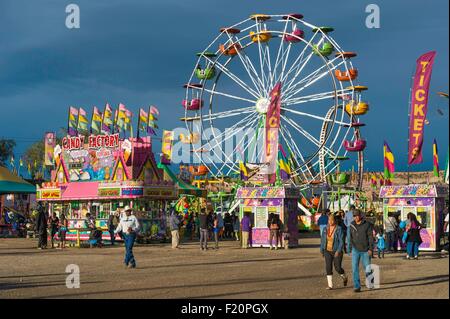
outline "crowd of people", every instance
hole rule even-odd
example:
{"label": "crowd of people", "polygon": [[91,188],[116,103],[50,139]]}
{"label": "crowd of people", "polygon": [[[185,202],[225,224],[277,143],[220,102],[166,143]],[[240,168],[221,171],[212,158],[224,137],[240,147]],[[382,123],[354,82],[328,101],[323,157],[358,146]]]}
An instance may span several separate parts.
{"label": "crowd of people", "polygon": [[[349,211],[340,210],[333,213],[328,209],[320,212],[320,216],[317,221],[320,231],[320,252],[324,258],[327,281],[327,289],[333,289],[333,268],[341,278],[344,286],[348,284],[348,277],[342,266],[343,259],[345,254],[351,255],[352,274],[355,292],[361,292],[360,263],[367,278],[372,273],[371,264],[371,259],[375,257],[375,250],[378,258],[384,258],[387,253],[395,254],[405,249],[407,260],[417,260],[419,256],[419,248],[422,242],[420,231],[424,226],[418,221],[416,215],[412,213],[408,214],[406,220],[400,220],[399,214],[389,214],[385,220],[373,223],[367,220],[363,212],[350,205]],[[200,213],[191,215],[185,223],[183,217],[173,209],[170,214],[169,221],[173,249],[180,249],[180,229],[184,223],[187,239],[199,240],[201,251],[209,249],[208,242],[213,241],[213,249],[219,249],[220,240],[232,240],[241,241],[241,248],[246,249],[252,247],[252,221],[249,213],[245,213],[241,221],[236,213],[226,213],[222,218],[222,212],[215,212],[202,209]],[[126,206],[122,212],[113,212],[108,221],[108,230],[111,236],[111,245],[114,245],[116,236],[120,236],[124,243],[125,249],[125,256],[124,263],[127,268],[136,268],[136,261],[133,254],[133,249],[140,227],[138,219],[133,215],[130,207]],[[39,204],[35,223],[39,249],[47,249],[47,238],[50,237],[51,247],[55,249],[55,235],[58,234],[59,243],[56,248],[64,249],[66,245],[66,234],[68,230],[68,221],[63,214],[47,216],[45,209]],[[283,223],[278,214],[271,213],[268,218],[267,225],[269,236],[270,250],[288,246],[289,234],[287,228]],[[87,212],[85,220],[85,226],[90,232],[89,242],[91,247],[95,246],[102,247],[102,230],[96,227],[96,220]],[[449,217],[447,212],[445,220],[443,231],[447,238],[447,242],[441,253],[448,253],[448,243]]]}
{"label": "crowd of people", "polygon": [[[360,269],[361,262],[367,279],[372,273],[371,259],[375,257],[374,252],[377,251],[377,258],[385,258],[385,253],[397,254],[401,250],[406,250],[405,260],[419,260],[419,248],[422,242],[420,231],[424,227],[417,219],[415,214],[409,213],[404,221],[399,220],[400,215],[390,214],[384,222],[376,223],[369,222],[361,211],[352,206],[348,212],[340,210],[333,214],[328,210],[322,211],[318,221],[321,237],[320,252],[324,258],[328,285],[326,289],[333,289],[333,267],[343,280],[343,285],[347,286],[348,278],[342,266],[343,257],[345,253],[351,255],[354,292],[361,292]],[[443,231],[447,239],[447,243],[442,251],[443,254],[448,253],[448,223],[449,218],[447,212],[444,222]],[[367,287],[373,288],[373,283]]]}

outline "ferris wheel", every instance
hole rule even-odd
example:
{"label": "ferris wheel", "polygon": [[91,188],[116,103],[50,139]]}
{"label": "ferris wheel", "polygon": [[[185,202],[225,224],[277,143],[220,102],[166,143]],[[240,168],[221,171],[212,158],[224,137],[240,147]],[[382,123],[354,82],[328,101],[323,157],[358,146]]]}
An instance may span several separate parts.
{"label": "ferris wheel", "polygon": [[221,29],[217,37],[203,50],[197,54],[198,58],[188,82],[183,86],[186,90],[182,103],[186,114],[181,120],[185,122],[190,134],[185,140],[192,145],[191,151],[196,160],[216,178],[239,172],[239,163],[244,162],[255,167],[264,166],[265,139],[264,130],[267,115],[272,103],[274,91],[280,95],[278,137],[279,149],[290,164],[289,182],[301,187],[326,182],[330,175],[337,184],[339,180],[334,173],[338,172],[345,161],[357,160],[358,186],[362,185],[365,142],[361,130],[364,125],[358,118],[368,112],[369,106],[362,96],[367,87],[354,84],[359,72],[351,62],[357,53],[344,51],[330,35],[334,30],[330,27],[316,26],[304,20],[301,14],[276,15],[256,14],[243,21]]}

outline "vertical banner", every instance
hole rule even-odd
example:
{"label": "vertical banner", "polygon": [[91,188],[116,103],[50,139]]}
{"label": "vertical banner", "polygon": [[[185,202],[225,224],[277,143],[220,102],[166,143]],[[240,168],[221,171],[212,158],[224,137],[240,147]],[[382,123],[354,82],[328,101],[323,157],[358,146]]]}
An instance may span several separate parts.
{"label": "vertical banner", "polygon": [[167,165],[171,163],[172,155],[172,144],[174,137],[174,132],[172,131],[165,131],[167,130],[163,131],[162,144],[162,154],[161,163]]}
{"label": "vertical banner", "polygon": [[438,147],[436,139],[434,139],[433,146],[433,173],[435,177],[439,177],[439,166],[438,151]]}
{"label": "vertical banner", "polygon": [[385,181],[391,180],[394,176],[395,169],[395,165],[394,161],[395,161],[394,155],[386,141],[384,141],[383,153],[384,159],[384,177]]}
{"label": "vertical banner", "polygon": [[265,163],[268,164],[268,168],[267,173],[271,175],[269,179],[269,183],[274,183],[276,178],[277,163],[278,145],[278,139],[280,124],[281,102],[281,83],[277,83],[270,95],[271,100],[267,112],[266,116],[265,147]]}
{"label": "vertical banner", "polygon": [[68,135],[73,136],[79,135],[78,134],[78,129],[77,131],[78,123],[78,109],[73,107],[70,107],[69,110],[68,129]]}
{"label": "vertical banner", "polygon": [[53,132],[47,132],[46,134],[45,132],[44,149],[44,165],[47,166],[53,166],[54,164],[54,149],[56,145],[56,134]]}
{"label": "vertical banner", "polygon": [[409,134],[408,163],[409,165],[422,163],[423,161],[422,151],[424,132],[425,118],[426,120],[430,79],[431,81],[432,68],[436,52],[432,51],[425,54],[418,58],[416,62],[416,69],[414,77],[414,81],[412,91],[412,97],[410,113]]}
{"label": "vertical banner", "polygon": [[113,111],[108,102],[105,106],[104,112],[103,113],[101,129],[101,133],[106,134],[111,134],[112,130],[111,131],[111,126],[114,122],[113,117]]}

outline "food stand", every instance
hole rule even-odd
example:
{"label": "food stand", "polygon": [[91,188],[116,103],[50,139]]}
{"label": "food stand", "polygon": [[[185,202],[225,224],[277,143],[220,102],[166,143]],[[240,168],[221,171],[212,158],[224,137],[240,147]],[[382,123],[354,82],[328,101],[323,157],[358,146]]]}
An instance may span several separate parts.
{"label": "food stand", "polygon": [[52,181],[41,185],[37,189],[37,200],[48,203],[49,213],[65,214],[69,222],[69,231],[66,236],[67,240],[88,239],[89,233],[84,231],[86,214],[90,213],[96,220],[96,226],[103,229],[103,240],[109,240],[110,236],[106,226],[111,213],[122,209],[127,205],[132,207],[141,224],[141,235],[151,235],[154,224],[158,226],[159,232],[166,233],[166,215],[171,201],[177,199],[177,190],[172,180],[165,180],[162,170],[157,167],[151,147],[151,137],[120,139],[118,134],[113,135],[99,135],[67,137],[63,138],[62,144],[55,147],[54,158],[56,165],[56,169],[52,171]]}
{"label": "food stand", "polygon": [[298,246],[298,207],[297,203],[300,196],[300,192],[298,188],[285,187],[282,186],[278,187],[241,187],[237,189],[236,198],[239,199],[240,215],[241,220],[245,213],[249,213],[253,227],[251,235],[251,243],[253,247],[270,247],[269,238],[270,231],[267,225],[268,218],[270,213],[278,214],[283,224],[288,226],[289,237],[289,247],[294,247]]}
{"label": "food stand", "polygon": [[429,251],[436,251],[439,247],[439,240],[444,216],[443,215],[445,204],[445,200],[448,196],[448,185],[396,185],[394,186],[382,186],[380,192],[380,196],[383,200],[383,212],[385,224],[388,216],[398,214],[402,221],[406,220],[408,213],[412,213],[416,215],[418,220],[424,227],[420,232],[423,242],[420,246],[420,250]]}

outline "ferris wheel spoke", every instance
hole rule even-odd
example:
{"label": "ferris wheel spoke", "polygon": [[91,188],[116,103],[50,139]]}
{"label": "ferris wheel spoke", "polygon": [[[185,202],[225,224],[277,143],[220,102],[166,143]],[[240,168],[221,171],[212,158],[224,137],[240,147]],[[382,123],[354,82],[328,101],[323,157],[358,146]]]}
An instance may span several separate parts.
{"label": "ferris wheel spoke", "polygon": [[[281,126],[281,132],[283,137],[291,152],[295,154],[301,159],[302,163],[306,163],[306,161],[305,157],[300,150],[288,129],[282,125]],[[312,178],[312,173],[309,168],[308,165],[300,165],[299,161],[294,156],[293,160],[297,163],[295,163],[298,167],[296,171],[300,171],[303,175],[303,176],[307,181],[309,179],[307,175],[309,174]],[[289,138],[286,138],[286,134],[287,136]]]}
{"label": "ferris wheel spoke", "polygon": [[294,114],[311,118],[316,119],[323,122],[335,123],[342,126],[347,125],[349,125],[349,123],[347,123],[340,121],[335,121],[331,119],[328,119],[324,117],[307,113],[291,109],[283,107],[282,106],[282,111],[285,111],[290,112]]}
{"label": "ferris wheel spoke", "polygon": [[[291,82],[287,80],[290,74],[296,70],[294,74],[300,74],[301,70],[297,71],[301,68],[302,70],[314,53],[313,51],[308,55],[306,59],[304,59],[304,56],[308,48],[310,48],[312,42],[317,34],[317,32],[316,32],[307,43],[299,55],[292,64],[290,68],[286,73],[282,79],[283,84],[284,83],[289,83]],[[318,46],[324,40],[322,39],[318,42]]]}
{"label": "ferris wheel spoke", "polygon": [[279,64],[281,64],[282,65],[284,53],[285,53],[284,46],[284,36],[286,35],[288,26],[289,24],[289,19],[286,19],[284,28],[283,33],[283,34],[279,36],[280,38],[280,44],[277,53],[276,59],[274,65],[273,71],[273,75],[272,80],[271,78],[272,83],[277,83],[276,79],[278,79],[277,72]]}
{"label": "ferris wheel spoke", "polygon": [[[260,73],[262,81],[263,89],[263,93],[262,91],[263,96],[267,98],[268,96],[268,89],[266,85],[264,68],[265,60],[263,57],[263,53],[261,42],[259,36],[257,42],[258,46],[258,50],[260,62]],[[259,24],[257,20],[256,22],[256,33],[259,34],[260,32]]]}
{"label": "ferris wheel spoke", "polygon": [[211,64],[215,66],[237,84],[251,95],[257,99],[258,99],[260,94],[253,89],[249,86],[233,73],[224,65],[217,61],[214,61],[207,57],[205,57]]}
{"label": "ferris wheel spoke", "polygon": [[328,148],[324,145],[321,145],[320,141],[318,140],[294,121],[282,115],[281,117],[289,124],[298,132],[302,135],[308,140],[316,146],[320,148],[323,148],[328,155],[334,156],[334,152]]}
{"label": "ferris wheel spoke", "polygon": [[334,99],[335,97],[339,98],[343,98],[349,95],[352,91],[347,89],[343,89],[343,90],[332,91],[328,92],[319,93],[292,98],[285,100],[283,100],[283,105],[289,106],[292,105],[300,104],[310,102],[323,100],[330,99]]}
{"label": "ferris wheel spoke", "polygon": [[254,112],[254,107],[248,107],[244,108],[227,111],[214,113],[211,113],[211,112],[204,116],[202,116],[202,121],[208,121],[225,118],[233,117]]}
{"label": "ferris wheel spoke", "polygon": [[[245,152],[250,148],[253,143],[254,140],[255,142],[255,150],[257,150],[256,143],[257,143],[256,136],[257,135],[253,135],[250,142],[249,141],[246,145],[243,143],[246,137],[245,130],[241,129],[244,133],[243,135],[242,133],[242,137],[238,143],[236,143],[236,147],[234,149],[231,154],[234,154],[238,152],[242,154],[244,156],[243,163],[245,160]],[[234,165],[230,167],[229,166],[228,175],[233,171],[234,171],[236,165],[236,161],[232,158],[231,159],[226,154],[226,156],[229,161],[229,163],[233,163]],[[252,128],[256,123],[256,129],[258,129],[257,124],[258,123],[260,118],[258,117],[248,125]],[[241,145],[245,145],[243,149],[240,149]],[[249,156],[249,158],[254,158],[251,156]]]}
{"label": "ferris wheel spoke", "polygon": [[[249,77],[261,97],[263,86],[262,82],[257,73],[253,65],[246,56],[244,52],[244,50],[237,50],[237,53],[240,60]],[[240,40],[236,36],[234,40],[228,32],[227,31],[226,33],[229,39],[232,43],[237,43],[240,47],[244,48]],[[245,62],[243,57],[243,56],[245,56]]]}
{"label": "ferris wheel spoke", "polygon": [[[342,64],[346,62],[342,61],[335,65],[330,62],[320,67],[316,70],[312,72],[305,77],[294,84],[290,86],[286,89],[286,98],[290,98],[294,96],[312,84],[316,82],[336,69]],[[330,63],[333,66],[329,67]],[[297,79],[293,79],[294,81]],[[320,71],[325,70],[322,72]],[[305,84],[302,86],[300,85]]]}
{"label": "ferris wheel spoke", "polygon": [[[215,151],[218,146],[222,146],[230,139],[232,139],[243,131],[245,132],[245,128],[251,127],[259,120],[259,116],[257,114],[253,114],[249,118],[244,119],[232,128],[225,130],[219,136],[215,136],[213,140],[215,144],[211,144],[211,141],[206,144],[205,146],[210,148],[214,153],[216,157],[218,156]],[[235,153],[237,149],[242,143],[246,136],[247,135],[243,134],[242,138],[236,145],[233,151],[230,154],[231,158],[227,153],[222,150],[221,152],[225,157],[224,165],[221,165],[223,169],[225,165],[229,167],[231,166],[227,163],[232,163],[236,162],[232,158]],[[245,123],[245,125],[239,127],[240,123]],[[226,136],[223,140],[222,136]],[[220,171],[222,172],[222,168]]]}
{"label": "ferris wheel spoke", "polygon": [[220,92],[213,89],[213,90],[208,89],[203,87],[200,87],[190,86],[190,88],[201,91],[207,92],[213,95],[219,95],[233,99],[248,102],[252,104],[252,105],[256,105],[256,101],[241,97],[237,96],[227,93]]}
{"label": "ferris wheel spoke", "polygon": [[[223,141],[218,139],[225,135],[228,134],[227,139],[229,139],[231,135],[232,136],[233,136],[233,130],[237,130],[235,131],[236,133],[242,124],[244,127],[247,126],[255,120],[255,118],[258,118],[258,114],[254,113],[251,114],[245,117],[226,130],[225,130],[219,135],[218,136],[214,135],[216,141],[217,138],[216,144],[214,146],[215,148],[218,144],[219,143],[223,143]],[[211,142],[207,142],[209,143],[207,144],[211,146]],[[231,130],[231,134],[230,133]]]}
{"label": "ferris wheel spoke", "polygon": [[271,58],[270,54],[269,45],[267,44],[265,44],[266,57],[267,61],[268,73],[267,79],[268,85],[268,91],[271,91],[274,86],[273,79],[273,72],[271,62]]}

